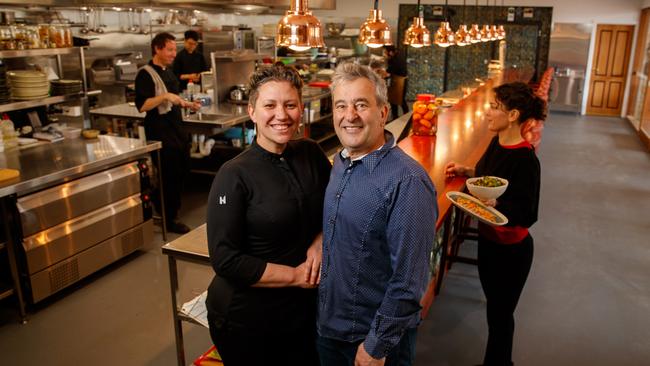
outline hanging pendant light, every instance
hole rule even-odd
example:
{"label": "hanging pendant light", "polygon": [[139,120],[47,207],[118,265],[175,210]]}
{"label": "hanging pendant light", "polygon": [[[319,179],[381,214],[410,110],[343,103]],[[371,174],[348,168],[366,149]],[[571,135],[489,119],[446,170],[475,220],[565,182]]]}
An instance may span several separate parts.
{"label": "hanging pendant light", "polygon": [[[494,18],[495,18],[494,14],[496,7],[496,0],[495,0],[494,5],[492,8],[490,12],[491,16],[491,24],[489,29],[490,31],[490,40],[495,42],[498,38],[498,32],[496,24],[495,26]],[[488,7],[489,5],[489,0],[488,1]]]}
{"label": "hanging pendant light", "polygon": [[506,38],[506,32],[503,25],[499,25],[497,31],[498,29],[498,36],[497,36],[499,40],[502,40]]}
{"label": "hanging pendant light", "polygon": [[[491,25],[487,24],[484,24],[480,31],[481,37],[481,41],[483,42],[487,42],[491,41],[492,36],[491,35]],[[489,0],[487,0],[487,5],[489,11]]]}
{"label": "hanging pendant light", "polygon": [[455,43],[459,46],[463,46],[467,45],[471,43],[471,37],[466,24],[464,24],[465,18],[465,10],[466,4],[465,0],[463,0],[463,15],[461,23],[455,35]]}
{"label": "hanging pendant light", "polygon": [[445,0],[445,6],[443,10],[445,19],[445,21],[442,21],[434,37],[434,43],[441,47],[448,47],[455,44],[455,34],[450,27],[450,25],[447,19],[447,0]]}
{"label": "hanging pendant light", "polygon": [[431,45],[431,37],[429,31],[424,24],[423,13],[423,9],[420,5],[420,1],[418,0],[418,17],[414,17],[412,25],[406,30],[404,44],[409,45],[415,48],[419,48]]}
{"label": "hanging pendant light", "polygon": [[[506,32],[503,24],[502,24],[498,26],[497,33],[497,38],[500,40],[502,40],[506,38]],[[501,0],[501,6],[503,9],[504,5],[504,0]]]}
{"label": "hanging pendant light", "polygon": [[472,24],[471,29],[469,30],[470,38],[470,42],[473,44],[482,42],[481,41],[481,36],[480,29],[478,24]]}
{"label": "hanging pendant light", "polygon": [[315,47],[324,47],[322,26],[319,20],[311,14],[308,8],[308,0],[292,0],[290,10],[288,10],[283,18],[279,22],[277,28],[277,35],[276,46],[287,47],[296,51],[303,51]]}
{"label": "hanging pendant light", "polygon": [[382,17],[382,12],[378,7],[379,0],[374,0],[374,7],[370,12],[369,16],[365,22],[361,25],[358,39],[359,43],[364,44],[372,48],[378,48],[387,45],[392,45],[390,30],[390,27],[386,21]]}
{"label": "hanging pendant light", "polygon": [[[473,23],[475,24],[472,24],[469,32],[470,36],[470,41],[472,44],[481,42],[481,37],[479,25],[477,23]],[[476,0],[476,16],[478,19],[478,12],[479,14],[478,7],[478,0]]]}

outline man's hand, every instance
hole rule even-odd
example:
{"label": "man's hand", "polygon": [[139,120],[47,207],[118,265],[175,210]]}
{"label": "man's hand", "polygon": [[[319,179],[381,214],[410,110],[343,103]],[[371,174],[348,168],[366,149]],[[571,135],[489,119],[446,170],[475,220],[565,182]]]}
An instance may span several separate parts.
{"label": "man's hand", "polygon": [[170,102],[174,105],[180,105],[181,107],[183,106],[183,102],[185,102],[181,97],[176,94],[168,92],[169,93],[164,94],[164,99]]}
{"label": "man's hand", "polygon": [[307,257],[305,262],[307,266],[305,274],[305,281],[314,286],[319,284],[320,280],[320,272],[322,260],[322,233],[319,233],[307,251]]}
{"label": "man's hand", "polygon": [[354,366],[384,366],[386,358],[376,359],[369,355],[366,351],[362,342],[358,348],[355,359]]}

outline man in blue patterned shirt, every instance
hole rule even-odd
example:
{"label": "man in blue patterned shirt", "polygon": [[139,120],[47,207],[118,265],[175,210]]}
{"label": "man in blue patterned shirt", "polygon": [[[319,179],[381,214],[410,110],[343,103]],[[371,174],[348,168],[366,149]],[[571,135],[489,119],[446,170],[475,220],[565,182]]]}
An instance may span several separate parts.
{"label": "man in blue patterned shirt", "polygon": [[384,81],[368,67],[347,63],[339,66],[333,76],[332,89],[335,131],[344,148],[335,158],[325,198],[323,233],[322,273],[319,289],[317,345],[322,366],[363,365],[412,365],[414,357],[416,328],[420,321],[420,300],[424,293],[429,275],[429,260],[434,240],[437,215],[436,191],[428,175],[420,165],[396,146],[395,138],[384,129],[388,113],[387,93]]}

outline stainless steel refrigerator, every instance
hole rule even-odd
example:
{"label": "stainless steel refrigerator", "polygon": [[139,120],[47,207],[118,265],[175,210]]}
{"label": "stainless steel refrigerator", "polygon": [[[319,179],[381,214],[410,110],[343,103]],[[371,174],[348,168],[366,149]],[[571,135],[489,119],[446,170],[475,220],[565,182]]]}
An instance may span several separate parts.
{"label": "stainless steel refrigerator", "polygon": [[549,55],[549,66],[555,68],[554,82],[551,87],[549,98],[549,110],[554,111],[562,111],[580,113],[582,105],[583,93],[585,89],[585,76],[589,53],[590,40],[593,26],[589,24],[561,23],[554,23],[551,36]]}

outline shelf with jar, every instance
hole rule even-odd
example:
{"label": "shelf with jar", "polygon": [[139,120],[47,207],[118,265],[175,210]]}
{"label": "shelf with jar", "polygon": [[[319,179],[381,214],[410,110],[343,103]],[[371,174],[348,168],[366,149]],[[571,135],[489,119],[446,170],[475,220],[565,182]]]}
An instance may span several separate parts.
{"label": "shelf with jar", "polygon": [[73,40],[70,26],[66,24],[43,24],[41,25],[10,25],[0,26],[0,50],[16,50],[20,51],[24,50],[43,49],[64,48],[73,46]]}
{"label": "shelf with jar", "polygon": [[[51,48],[16,50],[0,50],[0,61],[15,58],[40,57],[56,57],[59,80],[48,81],[45,73],[40,73],[35,70],[31,76],[30,71],[6,69],[4,64],[0,66],[0,80],[5,83],[0,105],[0,113],[79,100],[86,106],[81,108],[84,112],[84,123],[89,125],[89,117],[87,113],[87,96],[100,94],[102,90],[87,91],[86,72],[80,72],[80,80],[74,80],[64,79],[64,74],[61,57],[67,55],[79,55],[80,70],[85,70],[84,47],[68,47],[66,48]],[[31,92],[29,87],[30,83],[37,83],[40,88],[40,93],[35,90]],[[16,82],[12,82],[12,76]],[[38,80],[34,77],[38,75]]]}

